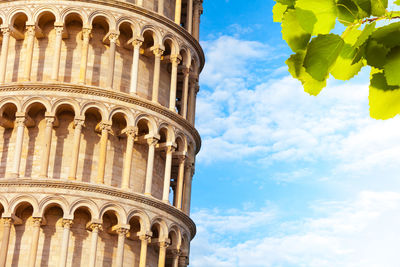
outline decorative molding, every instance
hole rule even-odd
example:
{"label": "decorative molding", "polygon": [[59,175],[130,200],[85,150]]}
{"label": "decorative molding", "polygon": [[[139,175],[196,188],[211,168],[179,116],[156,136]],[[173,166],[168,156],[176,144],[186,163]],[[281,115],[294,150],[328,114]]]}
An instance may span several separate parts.
{"label": "decorative molding", "polygon": [[0,85],[0,92],[25,91],[33,91],[37,92],[38,90],[45,91],[55,91],[89,95],[91,95],[113,99],[136,105],[153,111],[162,115],[174,121],[178,124],[183,126],[192,136],[196,143],[196,155],[199,151],[201,146],[201,138],[197,130],[186,120],[178,114],[169,110],[168,108],[153,103],[144,99],[125,93],[108,90],[97,87],[73,84],[63,84],[59,83],[55,84],[47,83],[38,83],[31,82],[27,83],[11,83],[3,85]]}
{"label": "decorative molding", "polygon": [[117,197],[133,201],[153,207],[172,215],[183,222],[188,228],[191,234],[192,239],[196,233],[196,227],[194,222],[184,213],[174,207],[155,198],[146,196],[142,194],[133,192],[127,192],[119,189],[97,184],[84,183],[76,181],[64,181],[48,179],[43,179],[39,180],[18,178],[19,179],[0,179],[0,187],[4,188],[9,187],[14,188],[18,187],[41,188],[53,188],[79,191],[84,192],[91,192],[100,193],[108,196]]}

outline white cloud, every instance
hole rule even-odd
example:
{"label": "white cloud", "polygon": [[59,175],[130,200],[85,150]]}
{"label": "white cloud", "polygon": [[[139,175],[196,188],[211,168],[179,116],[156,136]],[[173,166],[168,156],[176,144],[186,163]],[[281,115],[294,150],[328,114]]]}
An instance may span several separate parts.
{"label": "white cloud", "polygon": [[[216,267],[224,266],[237,267],[279,266],[336,267],[353,267],[398,266],[398,251],[400,231],[400,194],[392,192],[376,192],[367,191],[359,193],[353,200],[340,202],[320,202],[316,204],[315,211],[319,216],[315,218],[308,218],[273,224],[274,230],[271,230],[271,212],[266,208],[251,212],[238,212],[237,216],[219,211],[209,211],[203,210],[194,214],[193,218],[197,218],[198,234],[192,243],[191,266],[195,267],[199,266]],[[227,237],[240,240],[233,243],[226,242]],[[252,235],[248,232],[257,233],[257,235]],[[263,227],[269,231],[262,231]]]}
{"label": "white cloud", "polygon": [[[205,42],[208,61],[201,80],[204,86],[213,89],[200,91],[197,110],[198,118],[196,126],[202,135],[203,145],[198,157],[199,163],[209,163],[219,161],[231,161],[247,159],[260,162],[261,164],[279,162],[291,163],[300,162],[311,164],[324,161],[332,163],[330,176],[338,178],[367,175],[371,178],[383,173],[388,166],[393,167],[389,176],[393,178],[399,169],[396,158],[400,158],[400,117],[386,121],[377,121],[370,118],[368,112],[368,72],[362,72],[360,78],[346,83],[331,81],[318,97],[308,96],[303,90],[299,82],[288,76],[273,78],[267,75],[261,74],[259,70],[265,68],[272,53],[265,44],[245,41],[231,37],[224,36],[214,41]],[[276,173],[275,177],[281,177],[285,174]],[[305,178],[312,170],[303,173]],[[277,73],[281,73],[283,67],[279,67]]]}

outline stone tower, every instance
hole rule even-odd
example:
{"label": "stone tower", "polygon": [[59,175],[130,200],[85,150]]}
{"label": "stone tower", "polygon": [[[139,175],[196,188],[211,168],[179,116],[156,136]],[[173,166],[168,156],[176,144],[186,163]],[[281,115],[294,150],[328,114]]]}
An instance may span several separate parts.
{"label": "stone tower", "polygon": [[198,42],[202,0],[44,0],[12,1],[0,0],[1,49],[0,66],[0,266],[52,266],[56,267],[75,266],[91,267],[98,266],[180,267],[188,265],[190,242],[196,231],[195,225],[189,217],[192,180],[195,158],[201,144],[200,136],[194,127],[196,95],[198,90],[198,76],[204,64],[204,54]]}

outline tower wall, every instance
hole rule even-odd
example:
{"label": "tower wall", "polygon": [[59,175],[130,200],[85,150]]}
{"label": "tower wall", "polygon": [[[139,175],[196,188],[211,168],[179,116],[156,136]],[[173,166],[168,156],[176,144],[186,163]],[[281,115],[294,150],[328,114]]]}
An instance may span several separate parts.
{"label": "tower wall", "polygon": [[196,228],[189,216],[191,188],[195,159],[201,144],[200,136],[194,127],[196,95],[198,90],[198,76],[204,64],[204,56],[198,40],[201,6],[200,0],[69,1],[33,0],[29,1],[0,1],[1,48],[0,65],[0,266],[118,266],[174,266],[187,266],[189,262],[190,240],[195,236]]}

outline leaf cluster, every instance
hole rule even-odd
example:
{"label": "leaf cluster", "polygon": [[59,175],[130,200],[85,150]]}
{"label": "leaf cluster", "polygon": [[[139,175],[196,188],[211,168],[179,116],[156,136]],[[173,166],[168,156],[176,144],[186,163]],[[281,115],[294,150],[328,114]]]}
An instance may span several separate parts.
{"label": "leaf cluster", "polygon": [[[273,18],[275,22],[281,22],[282,36],[294,53],[289,58],[286,63],[292,76],[302,82],[305,91],[312,95],[318,95],[322,89],[326,86],[326,82],[330,75],[339,80],[349,80],[359,73],[364,66],[371,66],[370,96],[369,94],[371,116],[378,119],[385,119],[390,118],[400,113],[400,44],[400,23],[392,20],[400,18],[400,12],[388,11],[388,0],[275,0],[276,4],[273,9]],[[345,30],[340,34],[332,33],[337,23],[343,24]],[[380,26],[376,23],[381,20],[385,20]],[[400,5],[400,0],[396,0],[395,4]]]}

